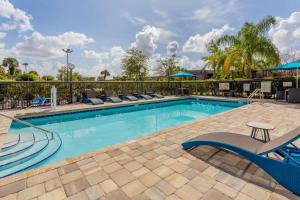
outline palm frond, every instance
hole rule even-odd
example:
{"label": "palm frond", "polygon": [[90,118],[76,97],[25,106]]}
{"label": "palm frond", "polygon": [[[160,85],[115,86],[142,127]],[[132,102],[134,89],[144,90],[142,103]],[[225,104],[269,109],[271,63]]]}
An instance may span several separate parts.
{"label": "palm frond", "polygon": [[235,49],[228,53],[228,54],[225,60],[224,65],[224,70],[225,74],[229,72],[230,71],[230,67],[233,66],[234,62],[242,57],[243,51],[240,49]]}
{"label": "palm frond", "polygon": [[216,40],[215,42],[218,46],[223,45],[232,45],[238,42],[237,38],[235,36],[231,35],[225,35],[221,37]]}
{"label": "palm frond", "polygon": [[276,18],[272,16],[268,16],[266,17],[257,24],[256,23],[256,28],[259,33],[264,34],[269,31],[272,26],[276,25],[277,21],[276,23]]}

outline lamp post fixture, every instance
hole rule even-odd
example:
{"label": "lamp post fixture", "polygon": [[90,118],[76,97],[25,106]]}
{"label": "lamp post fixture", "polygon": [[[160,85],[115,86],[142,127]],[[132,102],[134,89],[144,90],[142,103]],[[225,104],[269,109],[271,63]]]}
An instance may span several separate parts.
{"label": "lamp post fixture", "polygon": [[27,68],[29,64],[27,63],[23,63],[23,64],[25,68],[25,72],[28,73],[27,70]]}
{"label": "lamp post fixture", "polygon": [[70,79],[69,77],[70,83],[70,102],[72,105],[73,101],[73,94],[72,79],[72,74],[73,70],[75,67],[75,65],[71,63],[69,63],[67,67],[68,67],[69,70],[70,68]]}
{"label": "lamp post fixture", "polygon": [[66,53],[67,57],[67,66],[66,64],[67,68],[66,70],[67,72],[67,82],[69,79],[69,65],[68,67],[69,64],[68,55],[74,51],[68,48],[64,48],[64,49],[61,50],[64,51]]}

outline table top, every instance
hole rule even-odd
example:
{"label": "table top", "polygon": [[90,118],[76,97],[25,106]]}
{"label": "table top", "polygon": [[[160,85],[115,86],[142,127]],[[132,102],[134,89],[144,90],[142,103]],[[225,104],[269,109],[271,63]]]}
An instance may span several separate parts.
{"label": "table top", "polygon": [[252,122],[248,122],[247,125],[248,126],[254,128],[269,130],[275,129],[274,128],[274,126],[270,124],[266,123],[251,121]]}

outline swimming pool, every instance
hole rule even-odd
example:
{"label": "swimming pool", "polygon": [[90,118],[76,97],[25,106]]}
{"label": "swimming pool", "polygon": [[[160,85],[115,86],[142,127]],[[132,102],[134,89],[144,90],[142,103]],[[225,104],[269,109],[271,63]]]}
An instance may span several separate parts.
{"label": "swimming pool", "polygon": [[[25,121],[45,129],[50,130],[58,134],[62,141],[60,149],[53,155],[37,165],[38,166],[51,163],[98,149],[148,134],[165,129],[186,123],[195,120],[226,111],[242,106],[245,103],[237,101],[220,101],[191,98],[192,99],[175,100],[156,103],[139,104],[121,107],[89,111],[85,111],[73,113],[25,119]],[[17,122],[13,122],[10,128],[9,134],[26,133],[35,131],[33,128],[25,126]]]}

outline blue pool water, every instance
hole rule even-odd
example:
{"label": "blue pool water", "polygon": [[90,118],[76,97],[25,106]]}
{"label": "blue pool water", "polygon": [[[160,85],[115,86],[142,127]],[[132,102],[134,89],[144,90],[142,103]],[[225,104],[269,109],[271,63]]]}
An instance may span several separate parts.
{"label": "blue pool water", "polygon": [[[26,119],[26,121],[42,128],[56,132],[62,138],[62,145],[58,152],[43,162],[42,164],[50,163],[70,157],[75,156],[107,146],[148,134],[168,128],[183,124],[191,121],[226,111],[242,106],[245,103],[239,102],[218,101],[195,99],[180,100],[130,106],[91,111],[80,112],[74,113],[43,117]],[[31,128],[27,127],[19,123],[15,122],[11,125],[10,134],[29,132],[35,131]]]}

